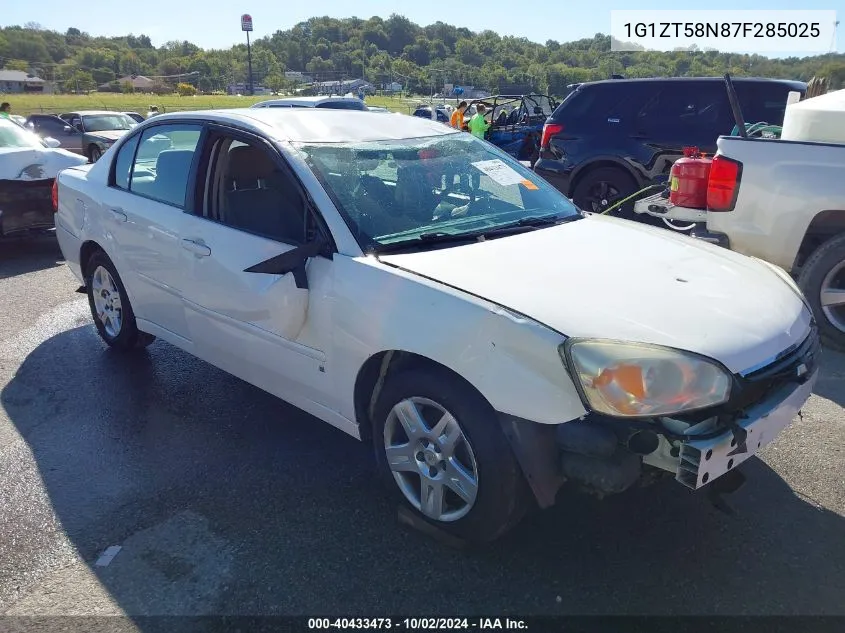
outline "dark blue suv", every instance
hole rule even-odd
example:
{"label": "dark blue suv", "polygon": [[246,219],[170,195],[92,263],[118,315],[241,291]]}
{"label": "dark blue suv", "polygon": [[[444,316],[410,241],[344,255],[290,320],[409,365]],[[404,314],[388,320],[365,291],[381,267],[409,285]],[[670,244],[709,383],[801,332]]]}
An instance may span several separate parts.
{"label": "dark blue suv", "polygon": [[[684,146],[695,146],[707,154],[715,153],[718,136],[731,134],[735,124],[723,78],[695,78],[616,79],[579,84],[546,120],[541,140],[539,157],[534,170],[570,198],[583,210],[599,212],[611,204],[649,185],[665,181],[673,162],[682,156]],[[775,126],[782,124],[789,91],[806,92],[806,84],[795,81],[767,79],[735,78],[733,82],[745,121],[751,123],[764,121]],[[632,205],[627,205],[619,215],[633,219]]]}

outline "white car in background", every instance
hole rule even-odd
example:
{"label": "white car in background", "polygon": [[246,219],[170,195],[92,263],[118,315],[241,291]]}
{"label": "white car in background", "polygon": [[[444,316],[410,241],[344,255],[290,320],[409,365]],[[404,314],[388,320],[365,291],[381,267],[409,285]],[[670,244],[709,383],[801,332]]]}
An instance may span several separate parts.
{"label": "white car in background", "polygon": [[354,110],[366,111],[368,108],[364,101],[356,97],[336,96],[312,96],[310,97],[297,97],[267,100],[253,104],[250,108],[312,108],[331,109]]}
{"label": "white car in background", "polygon": [[[249,108],[159,115],[126,134],[94,165],[62,171],[58,180],[57,236],[70,269],[85,286],[96,328],[108,345],[124,352],[144,347],[158,337],[293,404],[357,438],[371,442],[384,480],[418,517],[469,540],[492,541],[516,523],[530,505],[550,506],[564,480],[603,494],[623,492],[648,474],[663,474],[692,489],[737,482],[737,466],[775,438],[806,402],[817,376],[818,335],[806,302],[789,277],[771,265],[680,235],[620,219],[583,215],[558,191],[493,145],[430,120],[308,109]],[[164,136],[172,145],[153,144]]]}
{"label": "white car in background", "polygon": [[0,237],[35,229],[51,228],[54,224],[54,216],[51,200],[52,187],[56,176],[62,169],[86,163],[86,159],[80,155],[58,148],[59,142],[53,138],[42,139],[33,132],[11,121],[0,119]]}

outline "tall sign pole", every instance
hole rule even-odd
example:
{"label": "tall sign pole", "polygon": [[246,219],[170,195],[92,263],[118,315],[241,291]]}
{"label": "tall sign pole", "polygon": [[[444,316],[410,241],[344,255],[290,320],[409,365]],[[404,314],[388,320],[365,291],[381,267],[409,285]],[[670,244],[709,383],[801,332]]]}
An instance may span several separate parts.
{"label": "tall sign pole", "polygon": [[253,29],[253,24],[252,17],[246,13],[241,16],[241,21],[242,31],[246,32],[248,57],[248,95],[254,95],[251,59],[251,51],[249,34]]}

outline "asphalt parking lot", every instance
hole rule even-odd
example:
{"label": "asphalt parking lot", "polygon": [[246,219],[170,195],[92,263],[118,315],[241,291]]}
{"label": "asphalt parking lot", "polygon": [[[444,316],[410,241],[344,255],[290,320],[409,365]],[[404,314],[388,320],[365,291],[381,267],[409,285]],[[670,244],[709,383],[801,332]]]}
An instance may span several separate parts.
{"label": "asphalt parking lot", "polygon": [[[368,448],[316,419],[159,341],[138,357],[128,358],[109,352],[96,336],[86,305],[51,236],[0,244],[0,614],[342,614],[375,617],[399,613],[422,615],[589,614],[845,614],[845,356],[825,352],[822,377],[802,415],[761,457],[745,464],[748,484],[728,500],[737,513],[730,517],[672,481],[603,501],[564,493],[557,507],[534,515],[494,547],[478,552],[455,552],[398,524],[395,509],[377,483]],[[95,564],[110,545],[122,547],[107,567]]]}

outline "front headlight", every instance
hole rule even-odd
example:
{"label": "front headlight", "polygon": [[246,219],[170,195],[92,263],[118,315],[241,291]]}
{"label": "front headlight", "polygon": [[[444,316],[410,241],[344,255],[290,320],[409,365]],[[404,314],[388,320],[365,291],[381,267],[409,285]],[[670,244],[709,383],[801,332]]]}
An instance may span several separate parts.
{"label": "front headlight", "polygon": [[596,339],[568,339],[559,349],[575,380],[585,402],[595,412],[616,417],[657,417],[689,412],[722,404],[729,399],[732,380],[730,373],[716,362],[691,353],[655,345]]}

